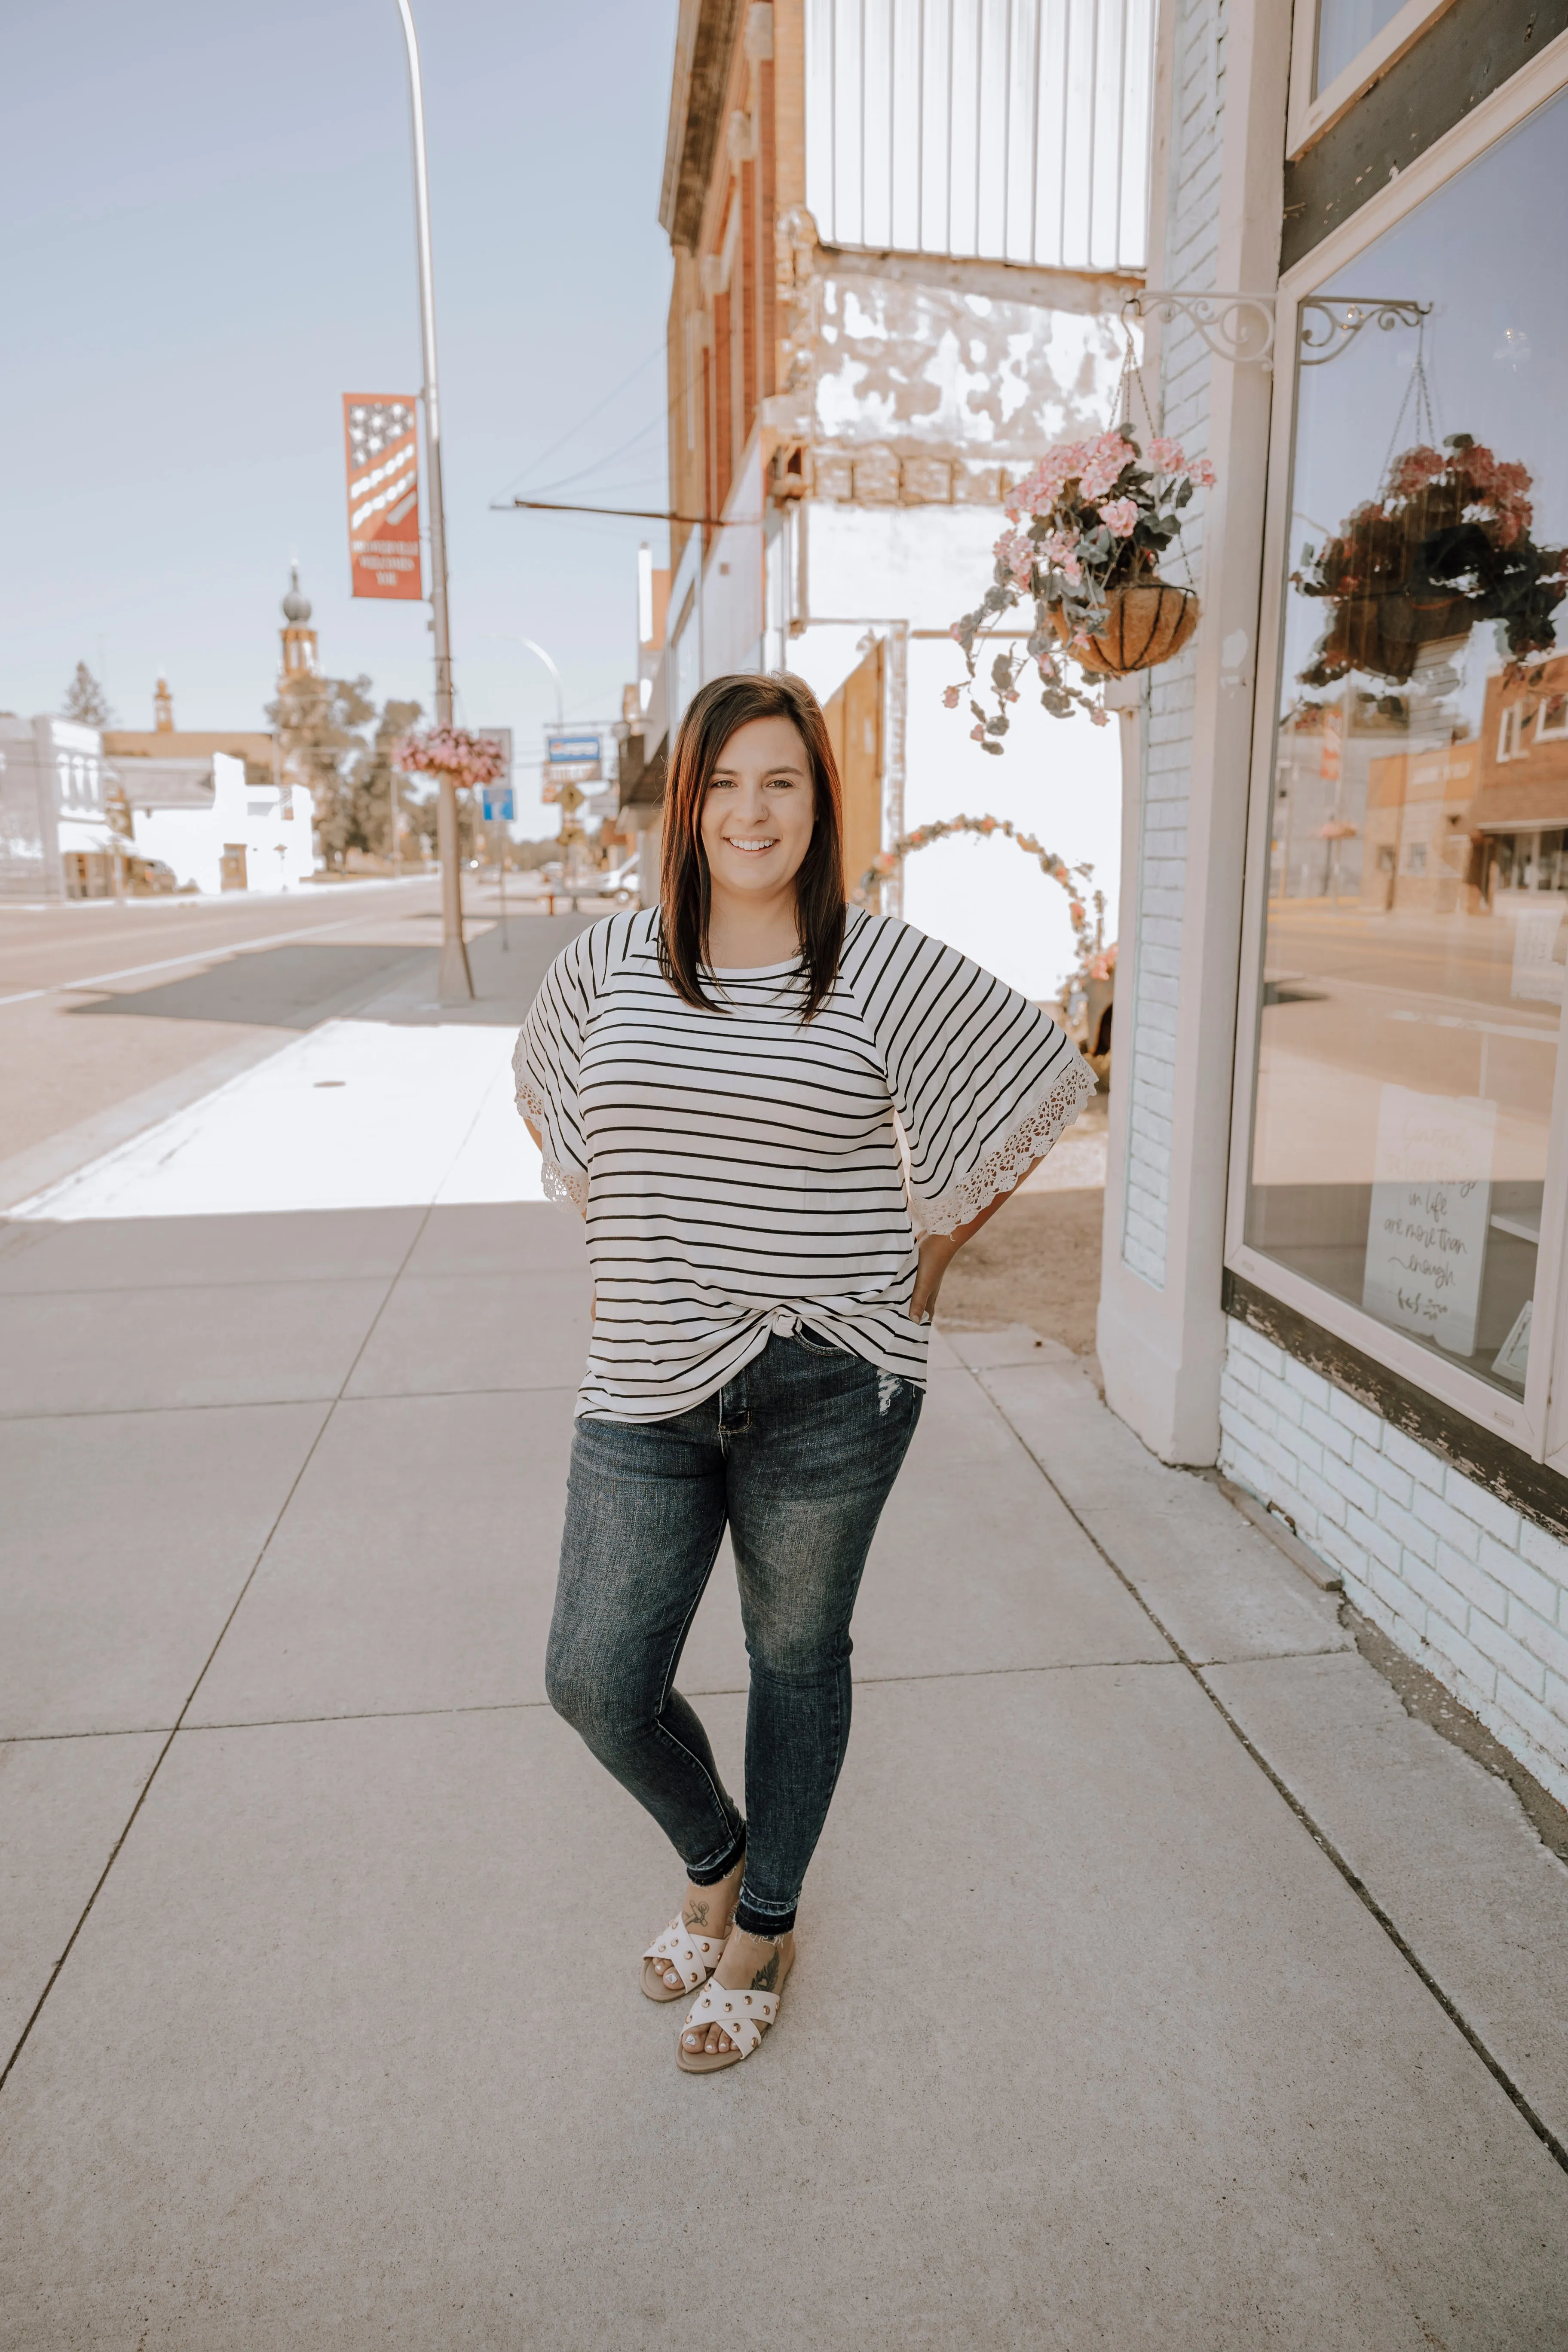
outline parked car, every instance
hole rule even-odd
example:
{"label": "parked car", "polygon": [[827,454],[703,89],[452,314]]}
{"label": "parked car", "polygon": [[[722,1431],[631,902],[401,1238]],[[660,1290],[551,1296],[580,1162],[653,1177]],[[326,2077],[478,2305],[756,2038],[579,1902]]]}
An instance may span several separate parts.
{"label": "parked car", "polygon": [[179,888],[174,872],[163,860],[132,855],[125,859],[126,887],[133,895],[172,895]]}

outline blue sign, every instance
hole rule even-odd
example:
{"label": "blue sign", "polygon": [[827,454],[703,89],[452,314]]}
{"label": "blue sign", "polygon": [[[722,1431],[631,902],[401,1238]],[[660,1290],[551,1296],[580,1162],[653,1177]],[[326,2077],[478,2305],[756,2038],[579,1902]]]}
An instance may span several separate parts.
{"label": "blue sign", "polygon": [[510,823],[516,820],[515,793],[510,787],[503,789],[482,788],[480,795],[482,818],[487,823],[495,820]]}
{"label": "blue sign", "polygon": [[601,740],[597,733],[568,733],[546,730],[546,751],[548,763],[557,765],[595,763],[601,759]]}

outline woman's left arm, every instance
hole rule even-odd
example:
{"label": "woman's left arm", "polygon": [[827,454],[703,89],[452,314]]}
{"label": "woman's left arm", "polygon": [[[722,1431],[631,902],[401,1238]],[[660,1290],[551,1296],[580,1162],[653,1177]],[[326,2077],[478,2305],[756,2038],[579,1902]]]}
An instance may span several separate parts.
{"label": "woman's left arm", "polygon": [[910,1308],[910,1318],[922,1323],[933,1316],[941,1285],[949,1265],[961,1249],[993,1218],[1041,1163],[1044,1153],[1031,1161],[1011,1188],[995,1195],[974,1217],[950,1233],[927,1234],[919,1242],[919,1265]]}

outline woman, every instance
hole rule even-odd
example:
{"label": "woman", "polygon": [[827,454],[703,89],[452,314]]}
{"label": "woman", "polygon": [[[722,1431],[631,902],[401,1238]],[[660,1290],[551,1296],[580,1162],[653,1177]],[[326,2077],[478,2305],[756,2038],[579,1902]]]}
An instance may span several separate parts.
{"label": "woman", "polygon": [[[556,959],[531,1009],[516,1053],[519,1106],[543,1156],[546,1189],[584,1213],[596,1289],[588,1365],[579,1399],[547,1677],[551,1702],[667,1832],[687,1868],[681,1912],[643,1957],[643,1991],[662,2001],[703,1987],[677,2042],[683,2069],[710,2072],[746,2059],[774,2018],[794,1957],[796,1904],[843,1759],[850,1717],[849,1624],[868,1548],[920,1414],[931,1313],[946,1265],[1069,1125],[1094,1088],[1089,1071],[1045,1013],[957,953],[900,921],[846,906],[839,782],[821,709],[795,678],[721,677],[698,693],[679,730],[667,793],[660,907],[594,924]],[[731,1534],[751,1669],[743,1818],[673,1676],[726,1525]]]}

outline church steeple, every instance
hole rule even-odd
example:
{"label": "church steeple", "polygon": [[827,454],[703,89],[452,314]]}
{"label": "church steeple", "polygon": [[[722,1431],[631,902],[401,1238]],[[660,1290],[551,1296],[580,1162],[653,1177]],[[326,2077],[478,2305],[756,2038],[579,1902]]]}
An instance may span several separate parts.
{"label": "church steeple", "polygon": [[171,732],[174,728],[172,696],[166,678],[162,676],[157,678],[153,700],[154,727],[156,732]]}
{"label": "church steeple", "polygon": [[281,679],[285,684],[298,676],[319,673],[319,665],[316,633],[310,625],[312,608],[310,601],[300,589],[297,564],[291,566],[291,586],[280,604],[286,625],[281,632],[282,654]]}

